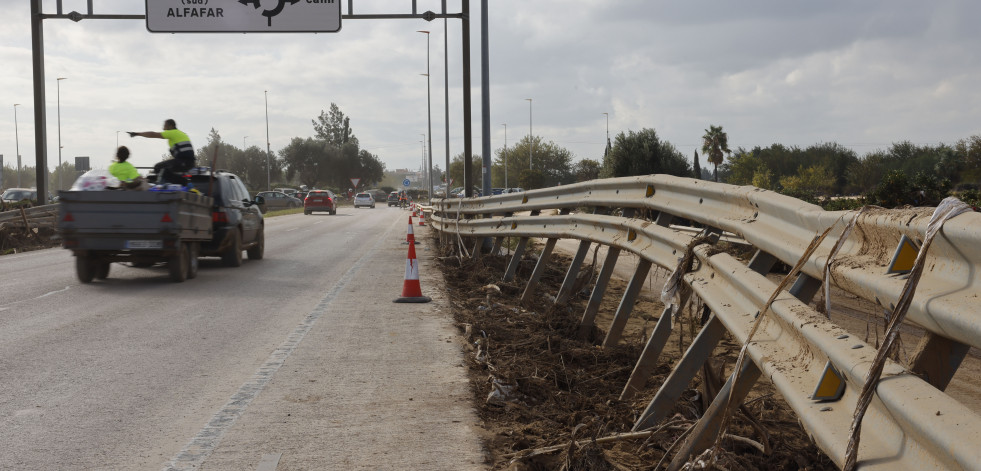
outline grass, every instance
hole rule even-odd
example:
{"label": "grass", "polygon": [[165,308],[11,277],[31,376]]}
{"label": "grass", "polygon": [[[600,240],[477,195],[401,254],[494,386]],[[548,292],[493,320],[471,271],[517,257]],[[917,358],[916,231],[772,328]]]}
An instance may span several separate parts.
{"label": "grass", "polygon": [[278,210],[274,211],[270,211],[264,214],[264,217],[267,218],[286,215],[299,214],[303,213],[304,209],[303,207],[298,207],[298,208]]}

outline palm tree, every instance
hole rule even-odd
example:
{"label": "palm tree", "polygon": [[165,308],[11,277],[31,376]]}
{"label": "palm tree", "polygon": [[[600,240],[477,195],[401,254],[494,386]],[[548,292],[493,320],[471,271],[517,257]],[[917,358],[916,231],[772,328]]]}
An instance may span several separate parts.
{"label": "palm tree", "polygon": [[710,125],[710,129],[706,130],[702,138],[703,139],[702,152],[708,156],[707,160],[715,166],[715,173],[714,177],[716,182],[718,182],[718,174],[717,169],[719,164],[723,163],[723,154],[731,154],[728,144],[728,138],[726,133],[722,130],[722,126],[718,126]]}

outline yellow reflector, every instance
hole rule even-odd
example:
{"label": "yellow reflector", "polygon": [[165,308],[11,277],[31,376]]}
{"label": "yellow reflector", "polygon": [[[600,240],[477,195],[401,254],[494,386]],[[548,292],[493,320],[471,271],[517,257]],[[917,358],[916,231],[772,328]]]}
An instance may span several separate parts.
{"label": "yellow reflector", "polygon": [[909,273],[912,269],[919,250],[915,243],[905,235],[903,235],[896,250],[895,254],[889,266],[887,274],[904,273]]}
{"label": "yellow reflector", "polygon": [[522,199],[522,204],[526,204],[528,202],[528,198],[527,195],[524,195]]}
{"label": "yellow reflector", "polygon": [[634,241],[637,237],[636,231],[632,229],[631,228],[628,232],[628,241]]}
{"label": "yellow reflector", "polygon": [[654,195],[655,191],[655,189],[653,185],[648,185],[647,188],[646,193],[646,197],[650,197]]}
{"label": "yellow reflector", "polygon": [[512,230],[516,229],[517,225],[517,223],[516,222],[512,222],[511,230],[512,228]]}
{"label": "yellow reflector", "polygon": [[836,401],[843,395],[845,384],[844,380],[834,367],[830,361],[828,361],[820,380],[812,396],[812,400],[825,401]]}

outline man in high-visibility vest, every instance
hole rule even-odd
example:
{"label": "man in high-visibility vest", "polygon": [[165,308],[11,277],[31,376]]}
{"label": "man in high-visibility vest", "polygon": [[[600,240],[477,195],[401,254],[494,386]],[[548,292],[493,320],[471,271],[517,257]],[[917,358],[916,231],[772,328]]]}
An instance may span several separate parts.
{"label": "man in high-visibility vest", "polygon": [[150,131],[146,132],[127,132],[132,137],[139,136],[149,138],[168,139],[170,155],[174,158],[157,163],[154,167],[154,172],[157,176],[157,183],[168,183],[185,184],[182,174],[195,166],[195,160],[194,149],[187,134],[177,129],[175,121],[167,118],[164,123],[162,132]]}

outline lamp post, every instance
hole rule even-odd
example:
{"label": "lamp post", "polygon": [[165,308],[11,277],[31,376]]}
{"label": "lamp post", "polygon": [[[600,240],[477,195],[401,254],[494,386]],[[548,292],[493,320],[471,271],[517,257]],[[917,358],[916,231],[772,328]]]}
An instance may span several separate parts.
{"label": "lamp post", "polygon": [[244,136],[243,139],[243,149],[244,151],[247,147],[247,140],[248,136]]}
{"label": "lamp post", "polygon": [[432,205],[433,184],[432,177],[432,150],[431,135],[432,131],[431,120],[431,102],[430,57],[430,31],[419,30],[418,32],[426,34],[427,40],[427,72],[424,74],[427,79],[427,111],[428,133],[427,141],[428,151],[428,163],[426,171],[428,181],[429,201]]}
{"label": "lamp post", "polygon": [[502,126],[504,126],[504,149],[502,153],[502,159],[504,162],[505,178],[504,187],[509,189],[508,182],[507,155],[506,156],[507,148],[507,124],[503,122]]}
{"label": "lamp post", "polygon": [[116,133],[116,146],[117,150],[119,146],[119,133],[122,132],[117,130]]}
{"label": "lamp post", "polygon": [[271,153],[270,148],[269,135],[268,112],[268,90],[264,91],[265,101],[266,132],[267,136],[267,191],[271,190],[270,171],[270,155]]}
{"label": "lamp post", "polygon": [[532,98],[529,98],[525,101],[529,101],[529,170],[532,170],[532,166],[533,144],[532,138],[533,134],[532,129]]}
{"label": "lamp post", "polygon": [[60,81],[67,79],[66,77],[59,77],[56,79],[57,89],[57,113],[58,135],[58,170],[57,168],[58,176],[58,189],[61,190],[61,174],[62,152],[61,136],[60,115]]}
{"label": "lamp post", "polygon": [[604,158],[606,155],[607,151],[609,147],[610,140],[609,139],[609,113],[607,112],[601,113],[606,116],[606,142],[604,146]]}
{"label": "lamp post", "polygon": [[17,106],[20,106],[20,104],[14,104],[15,124],[15,140],[17,159],[17,186],[21,188],[21,156],[19,152],[19,131],[17,121]]}

